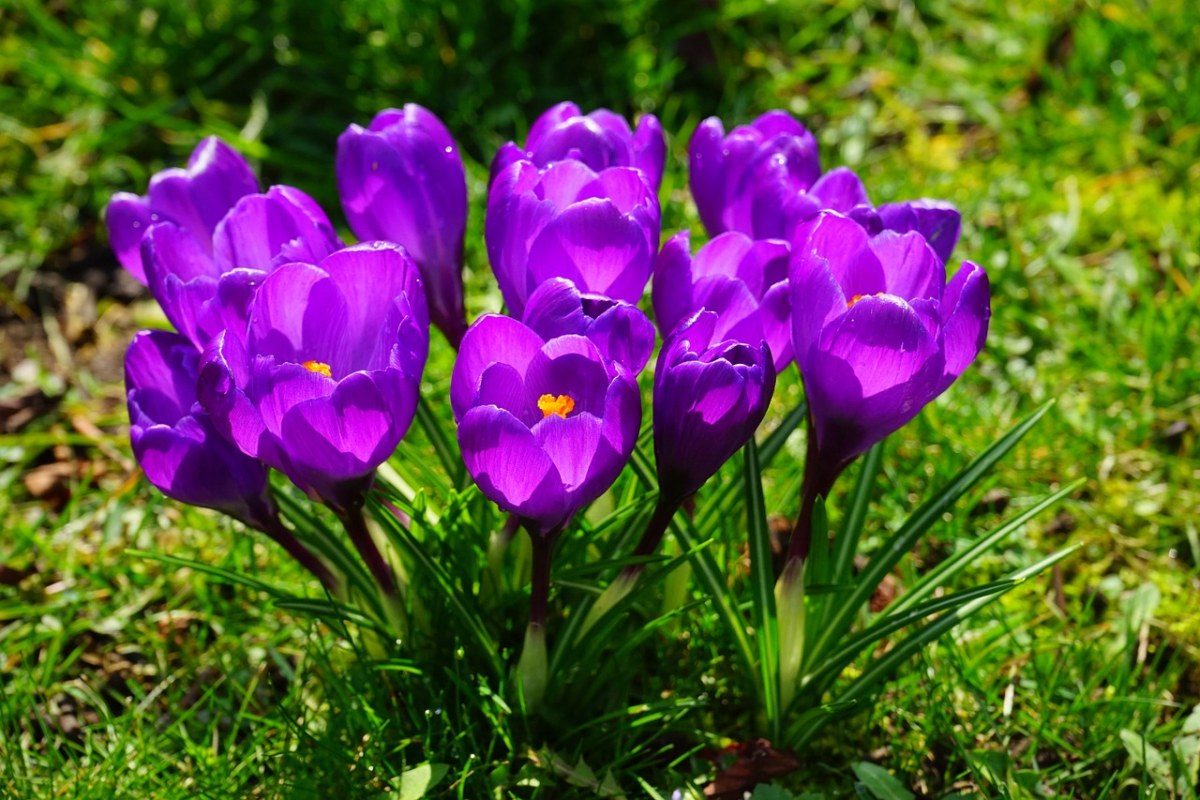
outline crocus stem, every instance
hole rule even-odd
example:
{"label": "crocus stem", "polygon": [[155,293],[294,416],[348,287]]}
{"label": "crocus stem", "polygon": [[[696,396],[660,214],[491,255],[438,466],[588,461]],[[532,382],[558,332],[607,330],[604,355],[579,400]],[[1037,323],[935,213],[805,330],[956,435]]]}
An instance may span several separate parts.
{"label": "crocus stem", "polygon": [[533,564],[531,579],[531,594],[530,615],[523,650],[517,666],[517,674],[521,682],[526,711],[532,715],[538,710],[548,682],[548,661],[545,628],[548,615],[548,601],[551,557],[555,540],[563,528],[559,527],[548,531],[540,531],[534,527],[527,525],[532,544]]}
{"label": "crocus stem", "polygon": [[347,508],[336,510],[352,542],[377,583],[390,600],[394,600],[398,595],[398,587],[392,570],[380,552],[367,527],[361,503]]}
{"label": "crocus stem", "polygon": [[[626,566],[593,604],[580,628],[578,636],[582,637],[619,602],[626,597],[636,584],[645,565],[643,561]],[[641,539],[631,555],[636,559],[651,555],[658,547],[682,501],[678,499],[660,495],[652,516],[648,521]]]}
{"label": "crocus stem", "polygon": [[274,515],[269,522],[263,524],[260,529],[320,581],[328,593],[335,598],[339,596],[339,581],[322,561],[300,542],[290,530],[286,528],[278,517]]}
{"label": "crocus stem", "polygon": [[785,566],[785,572],[794,563],[798,564],[806,560],[811,552],[812,542],[812,520],[817,498],[826,496],[837,478],[847,465],[846,463],[830,464],[824,462],[820,453],[814,428],[810,416],[804,475],[802,487],[800,508],[791,534]]}
{"label": "crocus stem", "polygon": [[789,560],[775,587],[775,598],[778,635],[778,674],[780,694],[780,708],[786,712],[792,701],[798,682],[800,669],[804,659],[805,636],[804,573],[806,563],[802,560]]}

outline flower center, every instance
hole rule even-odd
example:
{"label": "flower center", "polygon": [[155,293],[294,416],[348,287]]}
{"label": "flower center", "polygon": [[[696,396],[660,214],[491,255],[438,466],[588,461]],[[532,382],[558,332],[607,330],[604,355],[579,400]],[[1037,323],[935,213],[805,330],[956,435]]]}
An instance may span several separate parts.
{"label": "flower center", "polygon": [[310,371],[331,378],[331,369],[329,364],[313,360],[302,361],[301,366]]}
{"label": "flower center", "polygon": [[544,417],[548,417],[553,414],[556,414],[563,418],[573,411],[575,406],[574,399],[566,395],[543,394],[539,399],[537,403],[538,407],[543,413]]}

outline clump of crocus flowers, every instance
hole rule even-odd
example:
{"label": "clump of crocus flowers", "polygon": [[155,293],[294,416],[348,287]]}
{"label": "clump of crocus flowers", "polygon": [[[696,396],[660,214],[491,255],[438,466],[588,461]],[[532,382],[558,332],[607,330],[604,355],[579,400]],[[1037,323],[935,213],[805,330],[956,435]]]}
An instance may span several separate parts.
{"label": "clump of crocus flowers", "polygon": [[[352,124],[337,142],[337,183],[349,227],[363,242],[346,246],[316,202],[292,186],[261,190],[247,161],[219,139],[201,141],[187,166],[155,175],[147,196],[117,195],[107,213],[111,241],[121,263],[148,286],[177,332],[142,331],[128,349],[126,373],[133,450],[153,485],[179,501],[216,509],[268,534],[339,597],[339,570],[305,547],[279,518],[268,474],[275,469],[337,516],[383,594],[399,605],[400,581],[362,514],[376,471],[395,451],[422,402],[450,406],[464,465],[481,492],[528,532],[533,551],[529,629],[517,668],[526,708],[536,707],[546,687],[548,598],[554,545],[565,529],[616,481],[636,447],[643,414],[641,374],[661,340],[650,393],[658,493],[630,563],[591,610],[590,625],[630,590],[676,516],[755,432],[768,412],[778,375],[797,364],[808,401],[808,458],[777,594],[783,639],[803,608],[803,581],[815,507],[853,460],[918,414],[969,366],[985,343],[990,306],[986,273],[968,261],[947,281],[947,263],[960,233],[960,214],[947,203],[927,199],[874,206],[861,180],[845,166],[823,173],[814,134],[779,110],[728,133],[715,117],[700,124],[689,146],[691,191],[710,240],[694,251],[687,230],[662,241],[658,192],[668,152],[658,119],[644,114],[634,127],[619,114],[561,103],[538,118],[523,144],[507,143],[491,162],[484,244],[506,308],[466,323],[462,276],[468,201],[464,166],[449,129],[431,112],[418,106],[382,110],[366,128]],[[448,398],[420,397],[433,323],[457,352]],[[651,281],[654,322],[641,310]]]}

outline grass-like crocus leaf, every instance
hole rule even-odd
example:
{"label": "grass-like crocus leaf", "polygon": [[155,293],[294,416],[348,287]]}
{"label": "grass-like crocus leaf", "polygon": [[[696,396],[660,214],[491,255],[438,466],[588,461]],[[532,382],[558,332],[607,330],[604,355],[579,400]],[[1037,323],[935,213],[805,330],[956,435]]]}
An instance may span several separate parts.
{"label": "grass-like crocus leaf", "polygon": [[973,486],[1028,433],[1047,412],[1055,401],[1049,401],[1020,422],[975,459],[920,507],[895,534],[891,536],[871,559],[856,581],[856,588],[846,600],[832,611],[811,651],[814,658],[818,658],[835,642],[842,638],[851,625],[856,614],[885,577],[928,529],[967,491]]}
{"label": "grass-like crocus leaf", "polygon": [[756,444],[752,438],[744,447],[743,484],[751,564],[750,584],[752,595],[753,615],[760,667],[758,674],[760,681],[759,693],[772,740],[778,738],[781,720],[781,711],[779,673],[779,632],[777,626],[770,531],[768,526],[762,487],[762,479]]}

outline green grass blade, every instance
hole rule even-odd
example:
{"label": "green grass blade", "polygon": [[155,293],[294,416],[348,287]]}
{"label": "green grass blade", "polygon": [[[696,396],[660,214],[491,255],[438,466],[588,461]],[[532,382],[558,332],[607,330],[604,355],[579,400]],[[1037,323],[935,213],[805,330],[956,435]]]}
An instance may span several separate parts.
{"label": "green grass blade", "polygon": [[[838,693],[835,699],[840,702],[857,704],[869,698],[880,684],[901,664],[926,645],[935,640],[988,604],[1027,580],[1053,565],[1079,549],[1083,545],[1076,545],[1057,552],[1052,555],[1014,573],[1007,578],[1012,583],[1005,590],[976,598],[928,623],[908,636],[885,655],[877,659],[843,691]],[[802,732],[797,740],[790,742],[793,747],[800,747],[816,733],[818,728],[814,726]]]}
{"label": "green grass blade", "polygon": [[292,593],[242,573],[232,571],[203,562],[159,553],[131,548],[125,551],[126,555],[159,562],[166,565],[190,569],[219,579],[225,582],[241,586],[265,593],[273,597],[287,600],[300,598]]}
{"label": "green grass blade", "polygon": [[1062,488],[1001,525],[991,532],[979,538],[963,551],[948,558],[922,576],[920,580],[886,610],[888,614],[900,614],[924,600],[940,586],[971,564],[983,553],[1012,533],[1038,514],[1058,503],[1085,483],[1087,479],[1079,479]]}
{"label": "green grass blade", "polygon": [[433,447],[446,475],[450,477],[456,489],[461,489],[464,484],[465,474],[465,466],[456,448],[450,442],[446,435],[442,424],[429,408],[427,402],[417,402],[416,417],[423,431]]}
{"label": "green grass blade", "polygon": [[[484,622],[471,602],[456,586],[453,580],[438,560],[431,557],[422,544],[400,522],[395,516],[375,498],[368,496],[367,503],[373,515],[394,545],[407,554],[413,564],[431,578],[440,591],[448,607],[463,626],[464,634],[473,641],[496,678],[503,678],[503,665],[495,643]],[[414,516],[414,521],[419,523],[420,517]]]}
{"label": "green grass blade", "polygon": [[845,581],[850,577],[854,558],[865,522],[875,481],[881,466],[885,440],[875,444],[863,458],[855,487],[849,499],[849,506],[834,546],[833,571],[833,581],[839,583]]}
{"label": "green grass blade", "polygon": [[774,579],[770,531],[768,527],[757,446],[752,437],[744,447],[744,466],[743,479],[747,526],[751,561],[750,584],[760,667],[758,675],[761,681],[759,692],[771,737],[777,740],[781,718],[779,672],[779,644],[774,592]]}
{"label": "green grass blade", "polygon": [[833,612],[811,652],[816,658],[842,637],[849,628],[856,614],[883,579],[903,556],[910,551],[917,540],[967,491],[977,482],[1026,435],[1048,411],[1054,400],[1043,405],[1015,426],[962,470],[956,477],[922,505],[884,545],[858,577],[856,589],[846,601]]}

